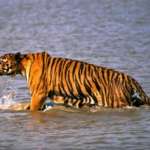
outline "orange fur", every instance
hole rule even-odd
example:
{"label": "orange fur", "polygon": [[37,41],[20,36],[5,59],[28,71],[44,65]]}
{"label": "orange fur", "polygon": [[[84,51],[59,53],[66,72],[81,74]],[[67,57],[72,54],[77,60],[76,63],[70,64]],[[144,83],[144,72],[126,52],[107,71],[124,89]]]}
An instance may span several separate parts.
{"label": "orange fur", "polygon": [[[0,66],[0,75],[7,74],[7,70],[9,70],[8,74],[15,74],[19,73],[26,77],[29,90],[30,90],[31,96],[30,110],[34,111],[39,110],[42,105],[47,97],[50,97],[52,101],[58,103],[62,103],[68,106],[81,107],[85,105],[91,106],[95,106],[110,107],[115,108],[127,106],[139,106],[145,104],[150,105],[150,99],[145,93],[142,88],[137,81],[128,75],[124,73],[111,69],[95,65],[80,61],[63,58],[53,57],[45,52],[41,53],[31,53],[22,55],[16,54],[8,54],[0,57],[3,61],[7,57],[7,61],[2,62]],[[8,62],[13,65],[12,73],[11,70],[12,66],[10,64],[10,68],[5,68]]]}

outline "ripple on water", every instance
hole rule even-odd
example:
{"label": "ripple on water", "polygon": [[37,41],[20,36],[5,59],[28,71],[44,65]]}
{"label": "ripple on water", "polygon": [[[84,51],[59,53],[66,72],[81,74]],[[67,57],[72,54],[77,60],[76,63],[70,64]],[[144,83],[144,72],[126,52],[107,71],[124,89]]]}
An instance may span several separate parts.
{"label": "ripple on water", "polygon": [[[150,60],[150,49],[149,51],[150,44],[149,40],[150,34],[149,10],[150,0],[122,1],[109,1],[103,0],[99,1],[81,0],[53,0],[50,2],[46,0],[41,1],[35,0],[26,1],[14,0],[9,1],[1,0],[0,5],[0,46],[0,54],[19,51],[23,53],[46,50],[52,55],[82,60],[97,64],[115,68],[134,76],[139,82],[147,93],[150,94]],[[114,149],[149,150],[150,146],[150,109],[143,107],[136,109],[117,109],[119,110],[104,109],[96,112],[68,110],[55,110],[44,113],[14,112],[6,110],[0,110],[0,149],[28,150],[33,149],[62,149],[66,150],[83,149],[91,150],[100,149]],[[14,91],[16,95],[12,97],[12,101],[17,102],[29,100],[30,96],[25,79],[19,76],[12,78],[8,77],[0,77],[0,98]]]}

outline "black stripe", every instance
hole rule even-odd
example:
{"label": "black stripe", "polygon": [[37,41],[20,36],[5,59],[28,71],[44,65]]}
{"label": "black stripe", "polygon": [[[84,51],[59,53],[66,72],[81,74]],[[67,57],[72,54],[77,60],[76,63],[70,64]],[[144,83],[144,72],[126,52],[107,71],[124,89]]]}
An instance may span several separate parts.
{"label": "black stripe", "polygon": [[47,62],[47,66],[49,69],[50,65],[51,59],[49,56]]}
{"label": "black stripe", "polygon": [[[67,66],[66,66],[66,83],[67,83],[68,89],[70,93],[70,95],[67,96],[70,96],[71,98],[74,98],[75,97],[73,93],[73,89],[71,84],[70,78],[72,78],[72,76],[71,75],[72,75],[72,73],[70,73],[70,70],[69,69],[72,64],[72,62],[71,61],[67,64]],[[70,75],[71,74],[71,75]]]}
{"label": "black stripe", "polygon": [[74,75],[76,70],[76,68],[78,64],[78,62],[74,61],[75,65],[73,67],[72,75]]}
{"label": "black stripe", "polygon": [[85,66],[83,65],[86,65],[81,62],[80,65],[79,73],[79,77],[80,77],[82,73]]}
{"label": "black stripe", "polygon": [[64,104],[64,105],[68,105],[68,97],[65,97]]}
{"label": "black stripe", "polygon": [[[79,76],[76,76],[75,72],[74,75],[74,79],[76,87],[78,94],[76,97],[78,99],[83,99],[85,97],[81,90],[80,84],[79,83],[77,79],[78,77],[79,79],[80,81],[81,79],[79,77],[80,76],[79,73],[80,72],[79,70],[77,75]],[[80,66],[79,65],[79,69],[80,71]],[[82,69],[83,69],[83,68],[82,67]]]}
{"label": "black stripe", "polygon": [[[73,92],[74,88],[73,90],[72,84],[75,84],[75,72],[77,64],[77,62],[72,62],[75,63],[73,67],[73,69],[71,73],[69,70],[70,74],[69,78],[70,82],[70,93],[72,98],[76,98],[76,94],[75,96]],[[71,82],[71,77],[73,81],[73,83],[71,83]]]}
{"label": "black stripe", "polygon": [[103,68],[101,71],[102,76],[102,80],[103,80],[106,85],[107,83],[105,79],[105,77],[104,73],[105,75],[105,70]]}
{"label": "black stripe", "polygon": [[112,77],[112,82],[113,80],[116,85],[118,77],[118,72],[114,72],[114,75]]}
{"label": "black stripe", "polygon": [[111,69],[107,70],[110,72],[108,73],[111,74],[111,78],[109,74],[109,83],[110,82],[112,82],[113,77],[115,72],[113,72],[115,71]]}
{"label": "black stripe", "polygon": [[52,65],[51,72],[52,70],[51,75],[51,79],[53,87],[53,91],[54,90],[55,84],[54,80],[55,78],[55,70],[56,66],[59,61],[59,59],[55,58],[54,57],[51,67]]}
{"label": "black stripe", "polygon": [[[58,74],[57,73],[57,69],[59,69],[59,64],[61,60],[59,59],[58,59],[55,66],[54,71],[55,72],[54,75],[55,73],[54,80],[54,89],[55,89],[57,81]],[[57,90],[57,89],[56,88],[56,90]]]}
{"label": "black stripe", "polygon": [[[53,80],[52,82],[53,78],[53,74],[51,73],[53,73],[53,69],[56,59],[57,58],[52,58],[50,62],[51,64],[51,66],[49,66],[50,72],[49,76],[50,74],[50,82],[52,85],[53,87]],[[51,90],[52,90],[52,89],[51,88]]]}
{"label": "black stripe", "polygon": [[62,83],[62,79],[63,81],[62,77],[64,66],[64,60],[62,60],[60,66],[61,66],[60,69],[59,73],[60,83],[58,88],[59,88],[60,95],[64,96],[65,94],[64,90],[62,91],[61,87]]}
{"label": "black stripe", "polygon": [[[80,84],[80,83],[83,83],[81,82],[81,75],[83,75],[84,77],[83,80],[85,80],[85,73],[83,72],[83,70],[85,71],[85,64],[83,63],[82,62],[79,64],[80,66],[79,66],[79,70],[77,76],[75,76],[75,84],[76,84],[76,87],[78,92],[78,97],[77,97],[78,99],[83,99],[85,97],[85,94],[83,94],[82,90],[81,90],[82,86],[84,86],[83,84]],[[86,91],[86,88],[85,88]],[[78,80],[77,79],[78,78]],[[84,73],[84,74],[83,73]],[[80,82],[80,83],[79,82]]]}
{"label": "black stripe", "polygon": [[127,97],[130,96],[126,94],[128,94],[126,91],[126,89],[123,94],[124,94],[126,102],[129,104],[127,105],[131,105],[131,97]]}
{"label": "black stripe", "polygon": [[[61,86],[64,92],[63,93],[65,92],[65,96],[69,96],[67,92],[65,87],[64,86],[63,81],[66,80],[66,84],[69,91],[70,92],[67,82],[68,68],[71,62],[68,63],[68,61],[65,61],[64,64],[64,68],[62,70],[61,78],[62,76],[61,82]],[[65,73],[65,76],[63,80],[63,77],[64,75],[63,74]],[[67,62],[67,66],[66,64]],[[65,72],[63,72],[64,70]],[[66,66],[65,67],[65,65],[66,65]]]}
{"label": "black stripe", "polygon": [[76,101],[72,103],[75,107],[76,105],[76,103],[80,100],[77,99],[73,99]]}
{"label": "black stripe", "polygon": [[83,99],[85,97],[81,90],[80,86],[75,76],[75,82],[78,93],[79,94],[75,97],[78,99]]}
{"label": "black stripe", "polygon": [[91,96],[92,92],[90,87],[88,86],[86,82],[88,81],[86,80],[84,80],[84,85],[89,95]]}
{"label": "black stripe", "polygon": [[92,79],[95,84],[96,87],[99,92],[101,89],[101,88],[96,79]]}

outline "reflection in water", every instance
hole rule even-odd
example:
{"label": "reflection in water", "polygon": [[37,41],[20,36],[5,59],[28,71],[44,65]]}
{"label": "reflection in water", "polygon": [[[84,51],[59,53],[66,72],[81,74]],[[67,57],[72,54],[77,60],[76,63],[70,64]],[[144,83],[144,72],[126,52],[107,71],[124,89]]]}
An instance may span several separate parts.
{"label": "reflection in water", "polygon": [[[149,52],[150,44],[149,38],[150,36],[149,8],[150,4],[150,0],[134,0],[130,1],[120,0],[113,1],[103,0],[75,0],[55,0],[49,1],[45,0],[41,1],[35,0],[26,1],[14,0],[1,0],[0,5],[0,43],[1,47],[0,54],[19,51],[23,53],[33,51],[47,50],[52,55],[66,57],[83,60],[88,62],[115,68],[131,75],[140,82],[146,92],[150,95],[150,50]],[[0,110],[0,149],[13,149],[17,150],[24,149],[84,149],[133,149],[131,150],[143,149],[148,150],[150,146],[149,142],[150,138],[150,110],[148,106],[136,109],[119,109],[111,110],[105,109],[94,112],[90,112],[87,110],[71,110],[62,108],[59,110],[54,110],[44,113],[38,112],[34,113],[23,111],[16,112],[7,110]],[[30,99],[30,95],[27,88],[25,78],[18,76],[16,78],[6,77],[0,77],[0,97],[5,96],[15,91],[15,96],[11,98],[13,102],[23,102]]]}

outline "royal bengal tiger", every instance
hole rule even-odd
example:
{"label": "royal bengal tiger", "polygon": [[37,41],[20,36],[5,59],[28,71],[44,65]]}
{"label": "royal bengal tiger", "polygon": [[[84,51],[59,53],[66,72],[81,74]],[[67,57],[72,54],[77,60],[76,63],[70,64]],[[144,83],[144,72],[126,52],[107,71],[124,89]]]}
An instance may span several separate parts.
{"label": "royal bengal tiger", "polygon": [[80,108],[84,106],[97,106],[115,108],[123,107],[128,106],[138,106],[146,104],[150,106],[150,98],[147,96],[138,82],[130,76],[124,73],[108,68],[76,60],[69,59],[65,58],[53,57],[44,51],[40,53],[29,53],[25,54],[17,53],[13,53],[5,54],[0,57],[0,75],[13,75],[20,74],[26,77],[28,87],[30,91],[31,95],[31,101],[29,109],[33,111],[39,110],[47,97],[49,97],[53,102],[65,104],[63,105],[67,106],[71,106],[75,107]]}

